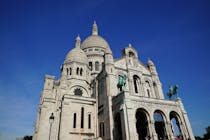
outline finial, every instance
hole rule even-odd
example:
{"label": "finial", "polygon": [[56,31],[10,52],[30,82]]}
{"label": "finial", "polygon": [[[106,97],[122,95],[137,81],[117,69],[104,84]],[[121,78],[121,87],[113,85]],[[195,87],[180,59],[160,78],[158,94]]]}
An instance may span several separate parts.
{"label": "finial", "polygon": [[148,65],[150,66],[154,66],[154,65],[153,61],[149,58],[148,59]]}
{"label": "finial", "polygon": [[130,44],[129,42],[128,47],[132,47],[131,42]]}
{"label": "finial", "polygon": [[98,35],[98,28],[95,20],[94,19],[94,23],[92,27],[92,35]]}
{"label": "finial", "polygon": [[78,35],[76,39],[75,47],[77,48],[78,46],[80,49],[81,40],[79,34]]}

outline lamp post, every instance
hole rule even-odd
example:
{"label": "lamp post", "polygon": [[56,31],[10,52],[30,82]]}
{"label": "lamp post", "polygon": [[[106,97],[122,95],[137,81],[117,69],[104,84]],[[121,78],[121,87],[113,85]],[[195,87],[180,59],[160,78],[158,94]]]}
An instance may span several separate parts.
{"label": "lamp post", "polygon": [[49,140],[50,140],[51,132],[52,125],[54,121],[54,114],[52,112],[51,115],[49,118],[50,127],[49,134]]}

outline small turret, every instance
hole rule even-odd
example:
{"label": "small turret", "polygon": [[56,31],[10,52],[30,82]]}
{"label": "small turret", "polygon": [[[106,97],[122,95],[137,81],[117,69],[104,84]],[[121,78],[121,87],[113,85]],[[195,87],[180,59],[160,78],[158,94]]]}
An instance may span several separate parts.
{"label": "small turret", "polygon": [[156,68],[154,64],[151,59],[148,59],[148,61],[147,65],[149,69],[152,74],[157,75],[158,74],[156,70]]}
{"label": "small turret", "polygon": [[81,40],[79,34],[76,39],[75,46],[76,48],[80,48],[81,44]]}
{"label": "small turret", "polygon": [[81,48],[81,40],[79,36],[80,35],[78,35],[75,40],[75,47],[71,50],[68,53],[65,59],[64,63],[62,67],[62,71],[61,75],[63,76],[60,78],[66,80],[77,79],[89,81],[88,76],[89,73],[88,68],[88,59],[85,53]]}
{"label": "small turret", "polygon": [[113,57],[111,49],[107,47],[105,50],[105,64],[112,63],[113,63]]}
{"label": "small turret", "polygon": [[125,58],[126,57],[138,58],[138,56],[137,51],[133,48],[131,44],[129,42],[128,47],[127,47],[122,50],[122,54]]}
{"label": "small turret", "polygon": [[55,76],[47,75],[45,75],[44,86],[44,90],[49,90],[53,89]]}

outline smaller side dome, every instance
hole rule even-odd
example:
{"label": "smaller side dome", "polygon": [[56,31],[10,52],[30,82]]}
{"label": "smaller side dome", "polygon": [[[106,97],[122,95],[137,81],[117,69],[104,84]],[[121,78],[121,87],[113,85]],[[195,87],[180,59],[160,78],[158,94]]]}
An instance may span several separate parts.
{"label": "smaller side dome", "polygon": [[77,62],[85,64],[88,64],[88,60],[87,62],[88,59],[84,51],[80,48],[80,44],[81,40],[79,36],[76,38],[75,48],[70,51],[67,55],[65,59],[64,63],[73,62]]}

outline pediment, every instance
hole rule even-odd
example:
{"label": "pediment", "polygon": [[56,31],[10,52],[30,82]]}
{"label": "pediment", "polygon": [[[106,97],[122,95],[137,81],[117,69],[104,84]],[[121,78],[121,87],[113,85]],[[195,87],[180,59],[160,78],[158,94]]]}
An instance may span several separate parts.
{"label": "pediment", "polygon": [[115,60],[115,64],[114,62],[115,67],[123,69],[126,69],[126,62],[125,58],[122,57],[122,58]]}
{"label": "pediment", "polygon": [[118,69],[127,69],[128,66],[128,69],[132,69],[136,71],[138,71],[142,73],[150,75],[151,74],[149,70],[140,60],[131,58],[131,60],[128,59],[128,64],[126,64],[126,59],[127,58],[123,57],[122,58],[115,60],[115,67]]}

